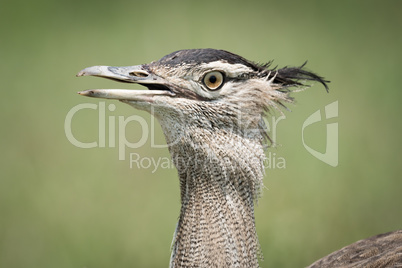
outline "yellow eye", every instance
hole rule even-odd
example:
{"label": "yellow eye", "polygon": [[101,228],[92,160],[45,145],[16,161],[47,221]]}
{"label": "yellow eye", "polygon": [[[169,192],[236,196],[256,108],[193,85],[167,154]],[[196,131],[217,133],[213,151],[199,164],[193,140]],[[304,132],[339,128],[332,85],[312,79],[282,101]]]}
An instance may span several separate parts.
{"label": "yellow eye", "polygon": [[206,87],[211,90],[215,90],[219,88],[222,85],[224,81],[224,77],[222,73],[217,71],[213,71],[208,73],[204,76],[203,81]]}

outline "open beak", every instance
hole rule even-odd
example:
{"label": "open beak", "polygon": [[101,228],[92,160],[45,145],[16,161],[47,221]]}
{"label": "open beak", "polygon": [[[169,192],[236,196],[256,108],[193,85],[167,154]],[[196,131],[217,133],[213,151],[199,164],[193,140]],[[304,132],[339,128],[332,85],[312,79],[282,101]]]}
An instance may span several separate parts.
{"label": "open beak", "polygon": [[121,82],[140,84],[146,86],[149,90],[110,89],[95,89],[78,92],[80,95],[99,98],[113,99],[131,101],[141,101],[152,102],[152,97],[161,95],[174,97],[175,93],[170,90],[167,84],[166,80],[154,74],[145,68],[144,65],[137,65],[135,66],[116,67],[110,66],[94,66],[86,68],[80,71],[76,76],[96,76],[110,79]]}

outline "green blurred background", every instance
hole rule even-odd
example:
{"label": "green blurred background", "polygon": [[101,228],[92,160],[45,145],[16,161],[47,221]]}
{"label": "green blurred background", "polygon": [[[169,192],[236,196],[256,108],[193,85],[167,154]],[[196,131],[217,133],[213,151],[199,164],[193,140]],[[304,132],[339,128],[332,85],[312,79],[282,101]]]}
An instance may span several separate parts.
{"label": "green blurred background", "polygon": [[[402,1],[298,1],[75,1],[17,1],[3,0],[0,12],[1,31],[0,52],[1,91],[0,267],[167,267],[170,255],[170,246],[179,211],[179,188],[175,169],[130,168],[128,158],[124,161],[118,161],[119,148],[80,149],[71,144],[66,137],[64,129],[65,118],[70,109],[81,103],[99,104],[99,100],[81,97],[75,92],[91,88],[131,88],[131,86],[97,78],[76,78],[75,74],[84,67],[95,65],[132,65],[150,62],[176,50],[187,48],[219,48],[231,51],[254,61],[263,62],[273,59],[278,66],[299,65],[308,60],[308,68],[331,80],[329,95],[319,84],[294,96],[298,101],[278,124],[277,141],[281,146],[267,151],[286,160],[286,169],[270,168],[266,173],[264,194],[256,209],[257,227],[264,258],[261,267],[302,267],[343,246],[365,237],[401,228],[402,224],[401,99],[402,95],[400,79],[401,55]],[[339,166],[332,167],[316,159],[304,149],[301,139],[302,124],[307,117],[333,101],[339,101],[339,117],[327,122],[339,122]],[[98,141],[98,110],[85,109],[77,113],[72,120],[72,132],[77,139],[85,142]],[[306,143],[319,151],[325,151],[326,120],[306,129]],[[152,148],[151,139],[138,149],[127,149],[126,154],[137,153],[142,157],[166,159],[169,155],[166,148]],[[111,101],[105,104],[117,104],[114,111],[106,110],[106,118],[137,114],[151,124],[151,116],[120,103]],[[140,125],[133,123],[125,130],[131,142],[137,142],[144,132]],[[156,123],[155,142],[162,145],[165,139]]]}

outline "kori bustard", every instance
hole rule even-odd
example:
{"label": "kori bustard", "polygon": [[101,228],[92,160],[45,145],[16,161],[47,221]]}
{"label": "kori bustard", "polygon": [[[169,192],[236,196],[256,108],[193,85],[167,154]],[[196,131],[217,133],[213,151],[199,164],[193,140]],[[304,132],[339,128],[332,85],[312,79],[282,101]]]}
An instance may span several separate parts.
{"label": "kori bustard", "polygon": [[[270,141],[263,119],[264,114],[273,109],[279,109],[292,100],[289,94],[292,90],[306,86],[302,83],[307,80],[320,82],[328,91],[328,81],[312,72],[305,70],[304,65],[298,67],[270,68],[270,64],[257,64],[227,51],[211,49],[192,49],[174,52],[150,64],[123,67],[95,66],[81,70],[77,76],[99,76],[122,82],[134,83],[146,86],[148,90],[99,89],[83,91],[78,93],[85,96],[119,100],[136,108],[150,112],[157,118],[164,132],[170,153],[179,175],[181,195],[181,210],[174,238],[170,263],[170,267],[259,267],[258,259],[261,255],[255,226],[254,203],[258,197],[262,187],[264,152],[265,145]],[[357,242],[330,255],[314,263],[312,267],[391,267],[402,265],[402,232],[398,231]]]}

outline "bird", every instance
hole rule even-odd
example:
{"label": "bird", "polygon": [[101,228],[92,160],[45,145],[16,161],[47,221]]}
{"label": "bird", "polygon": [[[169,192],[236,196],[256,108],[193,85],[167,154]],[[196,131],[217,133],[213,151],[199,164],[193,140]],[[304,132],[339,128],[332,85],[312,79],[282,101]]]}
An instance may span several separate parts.
{"label": "bird", "polygon": [[[138,84],[148,88],[143,90],[119,89],[92,89],[79,92],[82,96],[118,100],[140,110],[148,111],[159,121],[167,143],[172,160],[177,170],[179,179],[181,208],[171,248],[170,267],[259,267],[259,260],[263,259],[256,231],[254,206],[262,192],[263,186],[265,152],[272,142],[263,119],[269,112],[287,110],[287,104],[295,102],[290,93],[310,87],[310,83],[318,82],[328,91],[328,81],[323,77],[306,69],[306,63],[296,67],[272,67],[272,61],[262,64],[251,61],[225,50],[207,48],[178,50],[148,64],[118,67],[112,66],[93,66],[81,70],[76,76],[93,76],[106,78],[121,82]],[[389,265],[393,267],[402,266],[402,231],[397,231],[357,242],[315,262],[309,267],[387,267],[368,265],[372,263]]]}

